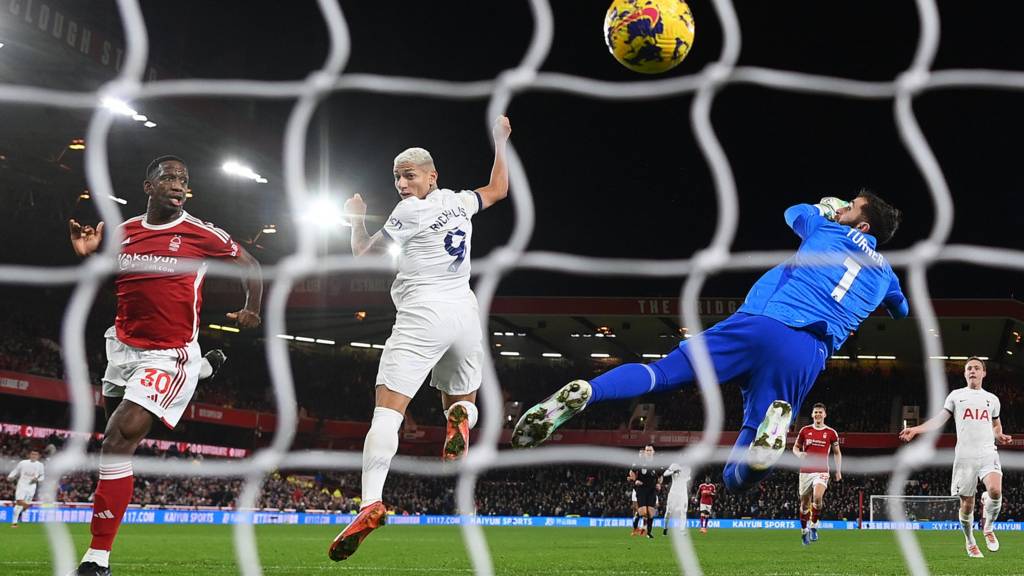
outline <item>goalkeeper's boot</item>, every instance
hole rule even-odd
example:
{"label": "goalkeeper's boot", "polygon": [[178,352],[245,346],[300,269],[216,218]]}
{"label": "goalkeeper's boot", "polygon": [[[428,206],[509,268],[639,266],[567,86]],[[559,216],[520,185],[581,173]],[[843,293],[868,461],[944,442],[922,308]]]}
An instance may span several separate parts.
{"label": "goalkeeper's boot", "polygon": [[800,532],[802,533],[801,534],[802,544],[805,546],[809,545],[810,543],[809,531],[805,529]]}
{"label": "goalkeeper's boot", "polygon": [[329,557],[335,561],[341,561],[354,554],[359,545],[373,530],[386,523],[387,512],[383,502],[377,501],[363,508],[356,517],[334,540],[329,549]]}
{"label": "goalkeeper's boot", "polygon": [[537,446],[545,441],[563,424],[586,407],[592,393],[590,384],[583,380],[574,380],[540,403],[527,410],[520,419],[513,430],[511,443],[514,448],[527,448]]}
{"label": "goalkeeper's boot", "polygon": [[983,558],[984,556],[977,545],[978,544],[967,544],[966,547],[967,555],[972,558]]}
{"label": "goalkeeper's boot", "polygon": [[817,542],[818,540],[818,532],[816,527],[814,528],[810,528],[809,531],[809,541],[812,542]]}
{"label": "goalkeeper's boot", "polygon": [[747,463],[753,470],[764,470],[772,467],[782,455],[785,450],[786,442],[786,435],[792,415],[792,409],[789,403],[782,400],[775,400],[769,407],[763,420],[758,429],[754,439],[748,450]]}
{"label": "goalkeeper's boot", "polygon": [[74,572],[68,576],[111,576],[112,573],[110,567],[103,567],[94,562],[82,562]]}
{"label": "goalkeeper's boot", "polygon": [[456,460],[464,456],[468,450],[469,436],[469,418],[468,413],[464,406],[457,404],[448,410],[446,436],[442,456],[443,460],[448,461]]}

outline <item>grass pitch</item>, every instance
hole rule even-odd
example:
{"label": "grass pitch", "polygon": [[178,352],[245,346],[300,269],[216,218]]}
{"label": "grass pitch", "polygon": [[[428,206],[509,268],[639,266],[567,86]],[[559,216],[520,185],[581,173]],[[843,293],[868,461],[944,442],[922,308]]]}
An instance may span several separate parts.
{"label": "grass pitch", "polygon": [[[385,526],[370,536],[351,559],[338,563],[331,562],[325,553],[339,526],[257,526],[256,530],[264,573],[270,576],[322,574],[369,574],[424,575],[473,574],[458,527]],[[907,573],[893,533],[880,531],[822,531],[820,541],[808,547],[801,546],[798,531],[719,529],[704,535],[691,531],[705,575],[890,575]],[[680,574],[668,537],[652,539],[630,536],[628,530],[609,528],[548,528],[492,527],[484,528],[498,575],[615,575],[630,576]],[[114,575],[175,576],[222,576],[237,573],[230,526],[124,525],[111,558]],[[980,559],[967,559],[960,532],[917,532],[932,574],[1024,574],[1024,533],[1000,533],[1002,550]],[[0,574],[7,576],[49,576],[53,572],[44,531],[41,525],[23,524],[15,530],[0,524]],[[70,525],[79,555],[88,546],[88,524]]]}

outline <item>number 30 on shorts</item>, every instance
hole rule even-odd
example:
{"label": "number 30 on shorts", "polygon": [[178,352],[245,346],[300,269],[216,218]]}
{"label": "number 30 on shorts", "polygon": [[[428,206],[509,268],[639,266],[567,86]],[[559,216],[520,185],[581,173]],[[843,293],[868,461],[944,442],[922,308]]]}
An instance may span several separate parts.
{"label": "number 30 on shorts", "polygon": [[151,387],[159,394],[164,394],[169,388],[171,381],[171,376],[167,373],[157,369],[147,368],[141,379],[141,383],[143,387]]}

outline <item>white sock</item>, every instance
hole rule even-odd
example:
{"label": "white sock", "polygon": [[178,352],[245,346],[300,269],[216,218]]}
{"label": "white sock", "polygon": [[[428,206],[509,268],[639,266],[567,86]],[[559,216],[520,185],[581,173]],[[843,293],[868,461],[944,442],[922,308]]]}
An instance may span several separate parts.
{"label": "white sock", "polygon": [[1001,508],[1001,503],[1002,499],[1001,496],[998,498],[993,498],[989,497],[985,499],[984,511],[985,517],[985,525],[983,529],[984,532],[988,532],[992,531],[992,524],[996,519]]}
{"label": "white sock", "polygon": [[398,433],[404,418],[403,414],[389,408],[377,407],[374,411],[372,421],[364,442],[362,474],[362,502],[361,507],[365,507],[371,503],[380,501],[392,458],[397,452],[399,440]]}
{"label": "white sock", "polygon": [[21,514],[25,507],[19,505],[15,505],[13,513],[13,520],[12,524],[17,524],[20,518]]}
{"label": "white sock", "polygon": [[208,359],[204,358],[201,359],[199,374],[199,378],[200,380],[208,378],[213,374],[213,368]]}
{"label": "white sock", "polygon": [[450,409],[444,411],[446,419],[450,410],[456,406],[463,406],[467,412],[468,420],[468,425],[470,429],[474,428],[478,420],[479,413],[476,405],[468,401],[463,400],[454,403],[448,408]]}
{"label": "white sock", "polygon": [[109,567],[109,560],[110,550],[100,550],[89,548],[82,558],[82,563],[89,562],[93,562],[102,567]]}
{"label": "white sock", "polygon": [[959,519],[968,544],[969,545],[977,545],[973,533],[973,520],[974,516],[973,511],[966,513],[966,514],[961,510],[959,514]]}

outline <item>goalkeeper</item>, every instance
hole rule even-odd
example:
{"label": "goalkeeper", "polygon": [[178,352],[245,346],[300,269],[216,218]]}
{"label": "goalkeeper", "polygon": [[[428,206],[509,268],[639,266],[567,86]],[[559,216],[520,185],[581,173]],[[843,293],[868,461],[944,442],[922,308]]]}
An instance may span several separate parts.
{"label": "goalkeeper", "polygon": [[[881,303],[895,319],[908,315],[908,305],[897,278],[886,259],[874,249],[892,238],[901,220],[901,213],[872,192],[863,191],[851,202],[825,197],[817,205],[799,204],[785,210],[785,222],[802,241],[794,256],[765,273],[752,287],[739,311],[702,333],[719,382],[736,380],[741,387],[744,409],[743,424],[723,473],[725,486],[731,490],[748,490],[764,478],[785,450],[788,426],[827,360]],[[575,380],[524,413],[513,432],[512,443],[515,447],[533,447],[545,441],[559,426],[591,404],[677,389],[697,381],[688,341],[684,341],[666,357],[651,364],[626,363],[589,381]]]}

